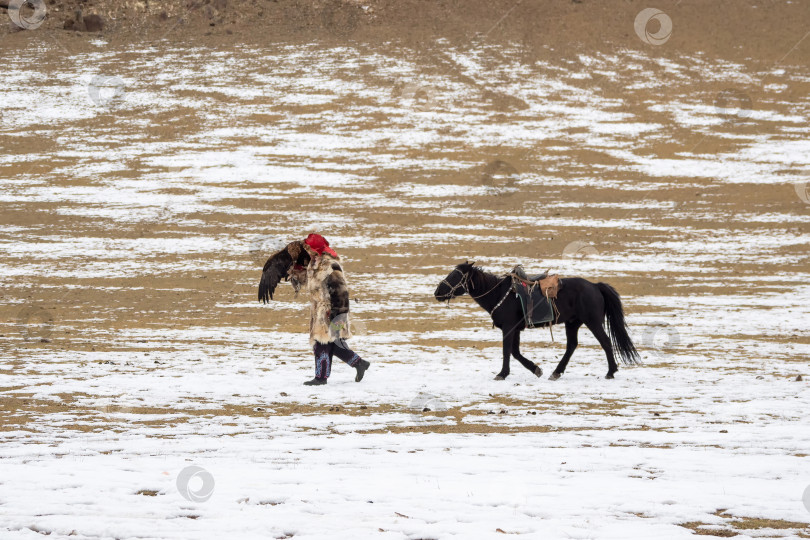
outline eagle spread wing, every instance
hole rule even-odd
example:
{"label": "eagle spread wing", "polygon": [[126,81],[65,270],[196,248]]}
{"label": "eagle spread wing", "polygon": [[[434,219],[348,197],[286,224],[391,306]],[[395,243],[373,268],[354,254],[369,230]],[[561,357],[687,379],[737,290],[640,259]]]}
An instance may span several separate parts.
{"label": "eagle spread wing", "polygon": [[310,263],[310,257],[303,245],[303,241],[295,241],[290,243],[284,248],[271,256],[264,265],[262,276],[259,285],[258,299],[263,303],[268,303],[273,297],[276,287],[282,279],[287,280],[292,278],[293,285],[297,293],[305,274],[302,270]]}

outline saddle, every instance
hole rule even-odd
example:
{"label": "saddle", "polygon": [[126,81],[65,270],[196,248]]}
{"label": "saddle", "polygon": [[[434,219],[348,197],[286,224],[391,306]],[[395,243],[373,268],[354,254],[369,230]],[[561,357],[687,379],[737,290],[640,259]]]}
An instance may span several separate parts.
{"label": "saddle", "polygon": [[553,299],[556,299],[559,290],[562,284],[558,274],[548,275],[548,273],[527,275],[525,271],[521,265],[516,265],[512,271],[513,283],[516,279],[530,286],[539,286],[542,296]]}
{"label": "saddle", "polygon": [[557,275],[539,274],[527,275],[522,266],[518,265],[511,271],[512,281],[512,287],[518,299],[522,310],[527,328],[550,325],[555,317],[555,311],[554,301],[561,286],[561,281]]}

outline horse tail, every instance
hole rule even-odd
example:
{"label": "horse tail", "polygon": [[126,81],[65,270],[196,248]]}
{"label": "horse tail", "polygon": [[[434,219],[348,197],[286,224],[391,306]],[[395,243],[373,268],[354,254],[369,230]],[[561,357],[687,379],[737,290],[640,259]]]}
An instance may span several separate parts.
{"label": "horse tail", "polygon": [[618,293],[613,287],[605,283],[596,283],[605,301],[605,311],[607,323],[607,329],[612,341],[614,349],[624,364],[640,364],[640,357],[627,331],[623,307]]}

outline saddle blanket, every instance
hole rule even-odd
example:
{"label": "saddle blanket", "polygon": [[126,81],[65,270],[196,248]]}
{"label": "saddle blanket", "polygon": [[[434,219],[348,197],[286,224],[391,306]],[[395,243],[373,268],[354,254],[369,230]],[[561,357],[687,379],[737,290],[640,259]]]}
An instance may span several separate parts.
{"label": "saddle blanket", "polygon": [[531,328],[540,326],[553,320],[554,316],[554,312],[550,300],[545,297],[542,292],[539,284],[527,283],[515,279],[513,286],[522,308],[527,328]]}

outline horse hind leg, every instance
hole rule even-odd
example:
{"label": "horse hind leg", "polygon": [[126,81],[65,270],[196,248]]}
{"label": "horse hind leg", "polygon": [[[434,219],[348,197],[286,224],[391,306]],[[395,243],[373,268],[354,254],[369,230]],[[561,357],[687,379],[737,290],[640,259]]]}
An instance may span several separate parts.
{"label": "horse hind leg", "polygon": [[542,369],[537,365],[529,360],[520,353],[520,331],[516,331],[514,337],[512,352],[513,357],[521,363],[524,367],[530,371],[537,377],[541,377],[543,373]]}
{"label": "horse hind leg", "polygon": [[564,372],[570,359],[578,345],[578,331],[582,324],[580,321],[570,321],[565,323],[567,343],[565,352],[555,371],[550,375],[549,380],[556,380],[560,378]]}
{"label": "horse hind leg", "polygon": [[613,379],[618,367],[615,358],[611,341],[609,337],[601,323],[595,323],[587,324],[586,325],[596,338],[605,352],[608,364],[608,372],[605,378],[608,379]]}

